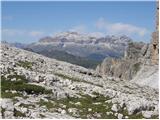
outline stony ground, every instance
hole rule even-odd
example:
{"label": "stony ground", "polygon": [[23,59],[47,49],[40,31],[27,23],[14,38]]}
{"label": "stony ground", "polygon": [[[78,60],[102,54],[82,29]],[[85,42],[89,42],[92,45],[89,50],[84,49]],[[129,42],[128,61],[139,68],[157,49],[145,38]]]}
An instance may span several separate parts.
{"label": "stony ground", "polygon": [[158,95],[158,89],[154,89],[149,87],[143,87],[136,84],[125,81],[117,81],[109,78],[105,79],[98,75],[92,70],[89,70],[82,67],[59,61],[52,59],[30,52],[16,48],[10,47],[6,45],[2,44],[1,47],[1,62],[0,66],[1,72],[1,117],[4,118],[69,118],[96,118],[100,119],[105,118],[105,119],[118,118],[131,118],[129,119],[138,118],[158,118],[158,102],[159,104]]}

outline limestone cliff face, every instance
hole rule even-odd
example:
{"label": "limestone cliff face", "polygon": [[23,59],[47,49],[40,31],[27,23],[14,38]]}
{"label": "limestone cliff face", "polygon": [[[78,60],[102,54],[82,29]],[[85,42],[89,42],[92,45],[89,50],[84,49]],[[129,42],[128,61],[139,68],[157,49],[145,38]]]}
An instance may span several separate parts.
{"label": "limestone cliff face", "polygon": [[133,78],[141,68],[142,65],[150,65],[151,63],[151,44],[148,44],[140,42],[130,42],[126,50],[123,58],[119,59],[111,58],[107,58],[97,67],[96,71],[102,75],[103,76],[108,76],[118,78],[118,79],[129,80],[133,79]]}
{"label": "limestone cliff face", "polygon": [[151,60],[152,64],[158,64],[159,58],[159,5],[157,5],[157,12],[156,19],[157,17],[156,26],[156,31],[152,33],[151,49]]}

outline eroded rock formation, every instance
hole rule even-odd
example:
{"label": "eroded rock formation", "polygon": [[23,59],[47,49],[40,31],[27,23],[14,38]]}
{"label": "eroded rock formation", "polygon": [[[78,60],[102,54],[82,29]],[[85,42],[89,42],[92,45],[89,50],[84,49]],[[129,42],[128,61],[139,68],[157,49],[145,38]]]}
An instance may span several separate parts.
{"label": "eroded rock formation", "polygon": [[[158,10],[160,9],[157,7],[157,22],[156,22],[156,31],[152,34],[152,39],[150,44],[142,43],[142,42],[131,42],[128,45],[123,58],[120,59],[115,59],[115,58],[107,58],[101,64],[97,66],[97,68],[96,71],[104,77],[108,77],[108,76],[118,80],[132,80],[134,78],[138,79],[135,81],[140,80],[141,82],[146,83],[145,85],[150,85],[150,82],[152,82],[152,79],[150,79],[148,80],[147,78],[154,78],[155,79],[155,77],[157,82],[154,82],[155,84],[158,84],[159,37],[158,37],[159,30],[158,27],[159,27],[159,23],[158,23]],[[142,79],[143,77],[141,77],[141,74],[138,74],[138,72],[141,72],[144,71],[143,69],[145,68],[146,69],[145,73],[148,77],[146,78],[147,79],[147,83],[145,82],[145,78],[144,79]],[[151,67],[153,66],[155,69],[146,69],[146,68]],[[158,85],[151,85],[155,87],[158,88]],[[156,73],[156,74],[151,74],[151,73]],[[150,76],[148,76],[150,74]]]}
{"label": "eroded rock formation", "polygon": [[157,12],[156,19],[157,17],[156,26],[156,31],[152,33],[152,38],[151,45],[152,43],[151,52],[151,56],[152,64],[158,64],[159,58],[159,7],[157,3]]}

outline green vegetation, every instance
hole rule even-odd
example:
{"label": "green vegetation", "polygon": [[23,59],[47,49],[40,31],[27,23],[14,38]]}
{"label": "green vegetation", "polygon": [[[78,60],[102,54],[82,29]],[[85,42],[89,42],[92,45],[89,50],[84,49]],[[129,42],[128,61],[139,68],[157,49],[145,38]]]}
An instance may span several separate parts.
{"label": "green vegetation", "polygon": [[2,118],[4,119],[4,115],[5,109],[1,107]]}
{"label": "green vegetation", "polygon": [[[47,102],[43,100],[39,100],[41,101],[38,103],[40,106],[45,106],[49,109],[54,108],[61,108],[66,110],[67,114],[69,114],[74,117],[87,118],[89,114],[91,117],[97,118],[96,117],[95,113],[98,113],[102,116],[99,118],[111,118],[117,118],[113,115],[108,115],[105,113],[111,111],[112,103],[105,103],[105,101],[111,99],[108,97],[104,97],[103,95],[96,93],[92,93],[96,96],[94,97],[92,97],[88,95],[83,95],[81,94],[82,97],[80,98],[69,97],[65,98],[59,100],[51,99]],[[73,113],[69,112],[68,109],[70,108],[76,108],[78,116]],[[63,107],[64,104],[67,107]],[[87,110],[90,108],[92,110]],[[79,104],[76,103],[80,102],[79,103]]]}
{"label": "green vegetation", "polygon": [[[9,75],[8,78],[5,78],[3,75],[1,78],[1,89],[2,97],[5,98],[12,98],[16,96],[21,96],[21,94],[17,93],[6,92],[6,90],[15,90],[19,92],[23,92],[24,91],[28,94],[51,94],[52,92],[52,90],[48,90],[41,86],[36,85],[27,83],[27,81],[24,76],[14,75]],[[15,81],[11,81],[12,78],[17,78],[19,79]]]}
{"label": "green vegetation", "polygon": [[[16,73],[12,75],[8,75],[7,78],[9,80],[13,79],[11,78],[16,78],[17,82],[19,79],[19,83],[20,81],[26,83],[27,83],[27,78],[26,80],[25,76],[21,75],[17,75],[17,73]],[[5,79],[5,78],[4,77],[4,79]]]}
{"label": "green vegetation", "polygon": [[18,97],[22,97],[23,95],[19,93],[6,92],[1,91],[1,97],[4,98],[11,98]]}
{"label": "green vegetation", "polygon": [[47,102],[41,99],[37,104],[39,104],[41,106],[46,106],[48,110],[55,107],[55,103],[54,105],[53,100],[52,102],[50,101]]}
{"label": "green vegetation", "polygon": [[[88,95],[80,94],[81,96],[81,98],[71,97],[64,98],[59,100],[51,99],[49,101],[45,101],[41,99],[38,103],[41,106],[46,106],[48,110],[51,110],[51,108],[55,108],[55,112],[58,108],[64,109],[67,113],[68,114],[74,117],[79,118],[88,119],[86,118],[109,119],[117,119],[117,118],[114,114],[116,113],[111,110],[111,108],[113,104],[105,102],[106,100],[110,100],[110,98],[109,97],[105,97],[102,95],[98,93],[95,92],[92,94],[96,96],[92,97]],[[142,114],[138,112],[133,114],[134,115],[129,115],[127,110],[123,108],[127,106],[125,106],[125,104],[118,113],[124,114],[122,115],[124,116],[128,116],[130,120],[131,119],[140,119],[144,118]],[[76,115],[74,112],[70,112],[69,109],[70,108],[75,108],[76,110]],[[154,119],[158,118],[158,116],[152,116],[153,120]],[[106,113],[108,112],[112,112],[114,113],[108,114]],[[100,115],[99,117],[95,114],[99,114]]]}
{"label": "green vegetation", "polygon": [[99,64],[103,61],[99,60],[94,60],[90,59],[77,56],[72,55],[67,53],[68,52],[63,51],[53,50],[52,51],[48,50],[44,50],[37,52],[38,53],[51,58],[55,58],[55,59],[68,62],[74,64],[85,67],[86,68],[90,68],[95,69],[97,66]]}
{"label": "green vegetation", "polygon": [[39,114],[41,118],[45,118],[45,115],[41,114]]}
{"label": "green vegetation", "polygon": [[30,69],[32,68],[33,63],[28,61],[19,61],[17,64],[17,65],[25,68]]}
{"label": "green vegetation", "polygon": [[22,103],[18,106],[28,108],[35,108],[35,105],[31,104],[26,104]]}
{"label": "green vegetation", "polygon": [[98,84],[94,84],[94,83],[83,80],[82,80],[78,78],[72,77],[59,73],[53,73],[56,75],[64,79],[68,79],[74,82],[82,82],[93,85],[100,87],[104,87],[103,86]]}
{"label": "green vegetation", "polygon": [[140,69],[141,63],[136,63],[133,65],[133,69],[135,72],[136,74]]}
{"label": "green vegetation", "polygon": [[15,109],[14,110],[14,116],[17,117],[25,117],[27,116],[23,113]]}

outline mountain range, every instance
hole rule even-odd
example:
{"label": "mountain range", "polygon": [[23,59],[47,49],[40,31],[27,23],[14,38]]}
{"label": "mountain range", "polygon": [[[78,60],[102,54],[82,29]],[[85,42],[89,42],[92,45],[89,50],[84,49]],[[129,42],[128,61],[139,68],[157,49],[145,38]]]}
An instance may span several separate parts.
{"label": "mountain range", "polygon": [[102,62],[103,59],[107,57],[120,58],[124,55],[124,52],[127,47],[128,43],[132,41],[131,38],[128,37],[124,35],[119,36],[113,35],[110,36],[108,35],[104,37],[96,37],[95,35],[76,33],[78,32],[63,32],[55,34],[53,37],[48,36],[43,38],[42,38],[37,42],[36,42],[29,44],[12,43],[11,45],[20,48],[41,54],[51,58],[53,58],[82,66],[88,68],[95,68],[98,64]]}

